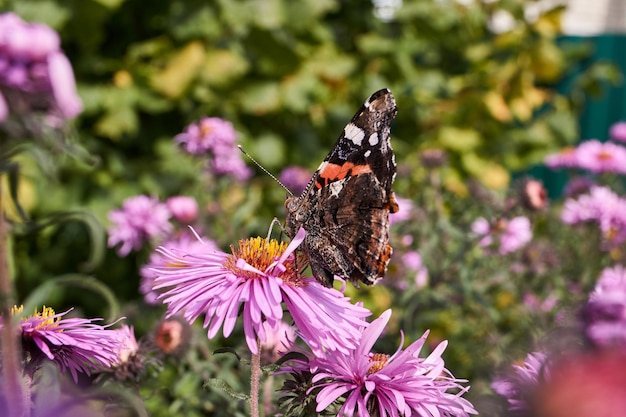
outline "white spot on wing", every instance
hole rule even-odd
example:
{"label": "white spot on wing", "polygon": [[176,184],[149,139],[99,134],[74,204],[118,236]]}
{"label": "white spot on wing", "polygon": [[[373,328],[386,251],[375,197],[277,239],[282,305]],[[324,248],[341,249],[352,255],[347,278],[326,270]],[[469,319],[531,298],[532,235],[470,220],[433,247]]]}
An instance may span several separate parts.
{"label": "white spot on wing", "polygon": [[317,171],[320,171],[325,168],[328,164],[328,162],[327,161],[323,161],[318,168]]}
{"label": "white spot on wing", "polygon": [[341,179],[343,180],[333,182],[329,184],[329,188],[332,196],[336,198],[338,198],[340,193],[343,188],[345,180],[346,179]]}
{"label": "white spot on wing", "polygon": [[344,130],[344,134],[347,139],[353,142],[356,146],[361,146],[362,142],[364,138],[365,134],[363,130],[352,123],[348,123]]}
{"label": "white spot on wing", "polygon": [[371,150],[367,150],[364,155],[366,158],[370,156],[371,154]]}
{"label": "white spot on wing", "polygon": [[368,141],[371,146],[374,146],[378,144],[379,140],[378,134],[379,133],[375,132],[369,137]]}

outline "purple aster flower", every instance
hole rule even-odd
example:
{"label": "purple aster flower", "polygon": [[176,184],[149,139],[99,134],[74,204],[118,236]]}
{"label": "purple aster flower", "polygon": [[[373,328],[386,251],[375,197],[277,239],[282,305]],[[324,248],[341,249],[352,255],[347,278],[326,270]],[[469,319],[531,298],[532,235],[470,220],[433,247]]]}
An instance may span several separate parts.
{"label": "purple aster flower", "polygon": [[346,351],[353,348],[361,326],[365,324],[363,319],[371,313],[367,309],[352,304],[338,290],[323,287],[315,279],[302,277],[297,266],[305,263],[297,262],[294,252],[306,234],[302,228],[289,245],[259,238],[240,240],[238,249],[232,248],[232,255],[217,251],[207,251],[201,254],[192,254],[160,247],[160,251],[168,260],[168,266],[153,268],[158,276],[155,281],[155,291],[166,290],[159,297],[168,307],[168,316],[182,312],[184,318],[191,323],[201,315],[205,314],[204,327],[208,329],[208,339],[213,338],[223,326],[223,336],[228,337],[232,332],[241,309],[243,325],[247,345],[254,354],[258,353],[257,338],[262,344],[268,340],[264,321],[273,327],[283,318],[283,302],[302,336],[315,352],[332,351]]}
{"label": "purple aster flower", "polygon": [[174,137],[174,141],[182,145],[188,153],[196,155],[203,155],[209,153],[210,157],[208,162],[209,170],[212,174],[219,175],[231,175],[241,181],[248,179],[252,175],[252,171],[245,164],[241,157],[241,153],[236,146],[236,133],[233,125],[229,122],[220,118],[214,117],[201,119],[200,122],[191,124],[185,128],[184,132]]}
{"label": "purple aster flower", "polygon": [[472,222],[471,229],[479,238],[479,246],[487,249],[493,246],[497,243],[497,252],[502,255],[516,251],[532,240],[532,231],[530,222],[528,218],[523,216],[519,216],[509,220],[505,219],[499,219],[496,223],[492,225],[485,219],[481,217]]}
{"label": "purple aster flower", "polygon": [[169,198],[166,202],[167,208],[175,219],[183,223],[188,224],[197,219],[199,210],[198,204],[193,197],[183,196],[175,196]]}
{"label": "purple aster flower", "polygon": [[214,150],[220,146],[233,147],[236,142],[236,133],[232,123],[217,117],[202,118],[199,123],[193,123],[186,127],[183,133],[177,135],[174,139],[175,142],[182,144],[184,149],[191,154],[203,154],[209,151],[214,152]]}
{"label": "purple aster flower", "polygon": [[82,111],[82,103],[76,92],[75,80],[71,64],[61,49],[59,36],[54,30],[40,23],[26,23],[14,13],[0,14],[0,86],[8,100],[7,113],[10,108],[19,113],[44,110],[49,112],[52,117],[66,119],[72,118]]}
{"label": "purple aster flower", "polygon": [[604,143],[597,140],[590,140],[580,143],[575,152],[578,167],[596,173],[610,172],[626,174],[626,148],[617,144],[609,142]]}
{"label": "purple aster flower", "polygon": [[313,372],[313,389],[318,388],[316,412],[322,412],[342,398],[344,399],[337,415],[344,416],[405,416],[415,414],[421,416],[466,416],[477,413],[470,402],[461,397],[469,388],[460,384],[467,381],[457,379],[445,368],[445,364],[441,356],[447,345],[445,341],[439,344],[427,358],[418,356],[425,343],[428,332],[404,350],[400,348],[391,356],[370,351],[382,333],[391,316],[391,310],[387,310],[367,327],[363,328],[357,346],[347,352],[338,352],[310,359],[309,363],[296,362],[292,370]]}
{"label": "purple aster flower", "polygon": [[622,121],[621,121],[614,124],[610,127],[609,134],[610,138],[617,141],[622,142],[626,142],[626,122]]}
{"label": "purple aster flower", "polygon": [[416,251],[409,251],[402,255],[402,261],[405,267],[406,268],[415,272],[415,283],[418,288],[421,288],[427,285],[429,276],[427,268],[423,264],[421,255]]}
{"label": "purple aster flower", "polygon": [[534,352],[528,354],[523,364],[519,365],[513,365],[513,371],[494,380],[491,386],[494,391],[506,399],[511,416],[521,416],[526,415],[530,408],[532,395],[539,384],[549,377],[549,368],[547,356],[541,352]]}
{"label": "purple aster flower", "polygon": [[560,168],[574,168],[578,166],[576,155],[576,150],[572,147],[566,147],[559,152],[555,154],[549,155],[545,158],[544,162],[546,166],[553,169]]}
{"label": "purple aster flower", "polygon": [[597,223],[604,239],[604,245],[609,249],[620,245],[626,241],[626,200],[620,197],[607,187],[592,186],[589,193],[581,195],[576,199],[567,199],[563,207],[561,215],[561,219],[564,223],[573,225],[588,222],[593,222]]}
{"label": "purple aster flower", "polygon": [[[24,350],[30,354],[32,367],[37,368],[44,357],[56,363],[62,372],[69,370],[75,382],[79,372],[89,375],[93,371],[111,367],[119,361],[119,353],[125,342],[119,330],[112,330],[94,323],[103,319],[63,318],[69,311],[57,314],[50,308],[44,307],[42,312],[21,320],[18,326],[21,336]],[[14,309],[14,314],[21,312],[21,309]]]}
{"label": "purple aster flower", "polygon": [[68,119],[73,118],[79,114],[83,109],[82,102],[76,93],[76,89],[73,71],[70,62],[64,54],[59,51],[48,56],[47,62],[49,70],[49,78],[56,105],[62,117]]}
{"label": "purple aster flower", "polygon": [[626,347],[626,269],[619,264],[611,268],[607,268],[602,271],[595,288],[583,310],[583,319],[585,326],[585,333],[589,341],[596,346],[602,347],[609,346]]}
{"label": "purple aster flower", "polygon": [[283,169],[280,173],[278,178],[281,183],[295,195],[300,195],[304,190],[312,178],[313,173],[305,168],[297,166],[290,166]]}
{"label": "purple aster flower", "polygon": [[168,221],[171,215],[165,204],[161,203],[156,199],[143,195],[127,198],[123,203],[122,209],[113,210],[109,213],[108,218],[114,225],[109,230],[108,246],[113,247],[121,243],[117,251],[120,256],[126,256],[132,250],[139,250],[144,242],[150,239],[162,237],[170,233],[172,226]]}
{"label": "purple aster flower", "polygon": [[[158,297],[160,293],[154,290],[155,281],[157,274],[154,268],[162,267],[166,267],[171,260],[160,251],[156,250],[151,254],[148,263],[140,268],[140,273],[141,279],[139,291],[144,295],[144,299],[147,304],[159,304]],[[217,244],[208,238],[200,239],[188,233],[184,233],[160,245],[171,252],[191,254],[192,255],[201,254],[218,250]]]}

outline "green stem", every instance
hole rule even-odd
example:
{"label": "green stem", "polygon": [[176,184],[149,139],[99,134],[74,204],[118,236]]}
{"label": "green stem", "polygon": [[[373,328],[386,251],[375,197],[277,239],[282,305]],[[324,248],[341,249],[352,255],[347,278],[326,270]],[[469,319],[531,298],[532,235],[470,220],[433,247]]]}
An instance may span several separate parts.
{"label": "green stem", "polygon": [[25,417],[30,415],[30,408],[26,401],[24,393],[18,356],[18,345],[17,334],[14,330],[14,324],[12,318],[11,309],[14,304],[9,270],[8,253],[9,226],[4,216],[3,201],[2,176],[0,176],[0,312],[3,323],[0,344],[2,355],[2,375],[5,398],[10,416],[21,416]]}
{"label": "green stem", "polygon": [[256,354],[253,353],[251,357],[251,388],[250,397],[251,417],[259,417],[259,389],[261,372],[260,361],[260,343],[256,342],[259,347],[259,352]]}

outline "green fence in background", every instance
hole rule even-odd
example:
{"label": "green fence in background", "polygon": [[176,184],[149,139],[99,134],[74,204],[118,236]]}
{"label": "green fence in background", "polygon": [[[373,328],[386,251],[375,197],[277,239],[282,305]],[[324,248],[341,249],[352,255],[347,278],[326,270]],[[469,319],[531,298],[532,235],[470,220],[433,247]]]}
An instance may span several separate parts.
{"label": "green fence in background", "polygon": [[[608,139],[608,130],[612,124],[621,120],[626,122],[626,83],[622,82],[619,86],[605,86],[600,97],[590,97],[586,100],[584,108],[579,118],[580,140],[593,139],[604,141]],[[569,36],[561,38],[563,43],[582,42],[592,45],[592,53],[588,58],[580,62],[577,68],[573,68],[569,77],[564,80],[559,89],[564,92],[570,89],[574,78],[589,67],[593,63],[601,61],[610,62],[617,66],[622,74],[626,74],[626,35],[601,35],[590,37],[579,37]],[[542,179],[548,190],[551,197],[558,197],[562,192],[563,187],[567,180],[566,172],[559,171],[555,172],[542,166],[538,166],[530,170],[528,174],[537,178]]]}

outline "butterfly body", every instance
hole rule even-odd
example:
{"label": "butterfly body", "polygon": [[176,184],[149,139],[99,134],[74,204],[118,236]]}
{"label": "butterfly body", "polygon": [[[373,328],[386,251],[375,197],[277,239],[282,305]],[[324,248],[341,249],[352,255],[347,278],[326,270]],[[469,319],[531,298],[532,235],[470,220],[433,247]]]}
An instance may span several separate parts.
{"label": "butterfly body", "polygon": [[390,144],[390,126],[398,111],[393,96],[389,90],[384,89],[376,92],[365,102],[344,129],[334,147],[322,163],[301,196],[286,198],[286,233],[292,238],[302,226],[307,233],[301,247],[307,256],[313,274],[324,286],[332,286],[335,275],[356,283],[372,284],[384,275],[392,250],[389,240],[389,214],[398,211],[398,206],[391,188],[397,171],[393,151]]}

